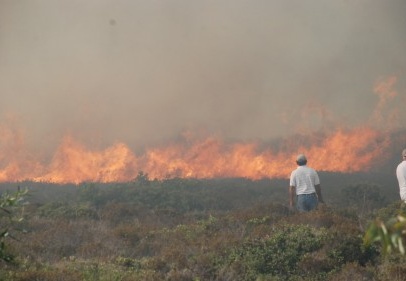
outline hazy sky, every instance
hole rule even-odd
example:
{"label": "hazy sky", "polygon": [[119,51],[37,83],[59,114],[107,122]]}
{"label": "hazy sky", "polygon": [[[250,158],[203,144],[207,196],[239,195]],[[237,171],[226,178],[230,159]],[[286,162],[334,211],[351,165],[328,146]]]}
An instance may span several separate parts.
{"label": "hazy sky", "polygon": [[366,123],[376,108],[380,96],[373,92],[377,81],[397,77],[393,87],[397,94],[397,104],[406,105],[406,1],[400,0],[330,0],[143,0],[0,0],[0,123],[11,123],[22,130],[28,142],[41,147],[54,147],[67,132],[86,143],[108,145],[119,140],[135,148],[162,142],[175,137],[184,131],[205,131],[238,140],[266,140],[295,133],[307,129],[316,130],[340,124],[355,126]]}

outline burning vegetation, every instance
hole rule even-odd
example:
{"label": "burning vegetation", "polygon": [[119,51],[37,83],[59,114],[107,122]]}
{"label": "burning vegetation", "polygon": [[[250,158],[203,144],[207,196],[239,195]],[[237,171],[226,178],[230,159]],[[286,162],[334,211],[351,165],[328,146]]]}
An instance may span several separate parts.
{"label": "burning vegetation", "polygon": [[65,137],[49,164],[45,164],[23,158],[11,159],[3,156],[0,174],[0,182],[28,180],[59,183],[102,182],[121,182],[134,180],[140,170],[147,173],[150,177],[160,179],[176,177],[188,178],[242,177],[251,179],[272,178],[287,178],[294,164],[295,156],[301,152],[308,154],[314,168],[321,171],[340,172],[365,172],[373,168],[374,159],[384,159],[388,157],[386,153],[391,143],[389,136],[370,128],[358,128],[350,130],[341,129],[331,133],[322,135],[302,136],[299,143],[296,138],[280,140],[279,149],[259,143],[252,142],[240,143],[229,143],[213,137],[192,140],[186,139],[164,146],[146,149],[143,155],[136,155],[125,143],[118,143],[103,150],[96,151],[89,149],[71,137]]}
{"label": "burning vegetation", "polygon": [[114,182],[125,182],[133,180],[141,171],[153,179],[179,178],[213,178],[240,177],[250,179],[275,178],[287,178],[295,165],[294,160],[297,154],[304,153],[309,156],[312,167],[320,171],[348,173],[357,172],[367,172],[383,164],[390,155],[390,147],[395,143],[391,136],[395,128],[382,125],[384,120],[392,120],[391,124],[395,126],[396,110],[391,114],[384,115],[397,93],[393,88],[397,77],[391,77],[377,82],[373,90],[378,97],[377,107],[367,125],[350,128],[338,126],[332,129],[292,136],[276,141],[271,144],[262,142],[230,142],[217,137],[197,137],[187,133],[178,141],[155,147],[149,147],[139,154],[134,153],[128,145],[120,142],[100,150],[90,149],[71,136],[65,136],[49,162],[38,160],[24,150],[24,139],[21,134],[8,126],[0,126],[0,182],[11,182],[27,180],[41,182],[64,183],[99,182],[103,183]]}

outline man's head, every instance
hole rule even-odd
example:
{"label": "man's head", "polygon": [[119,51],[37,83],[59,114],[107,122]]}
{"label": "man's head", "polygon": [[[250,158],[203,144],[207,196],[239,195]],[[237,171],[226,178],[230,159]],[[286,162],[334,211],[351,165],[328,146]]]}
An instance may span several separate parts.
{"label": "man's head", "polygon": [[403,161],[404,160],[406,160],[406,149],[403,149],[402,154]]}
{"label": "man's head", "polygon": [[296,161],[297,165],[302,166],[307,164],[307,159],[305,155],[303,154],[299,154],[296,159]]}

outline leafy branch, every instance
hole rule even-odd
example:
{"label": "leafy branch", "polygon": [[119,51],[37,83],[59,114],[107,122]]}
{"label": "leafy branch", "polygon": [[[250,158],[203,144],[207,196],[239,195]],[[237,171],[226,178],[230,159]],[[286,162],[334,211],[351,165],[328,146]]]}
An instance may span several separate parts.
{"label": "leafy branch", "polygon": [[23,205],[22,205],[24,197],[29,191],[26,189],[21,191],[19,187],[16,192],[12,193],[6,192],[0,195],[0,220],[1,224],[0,229],[0,260],[8,262],[13,262],[13,256],[8,253],[6,245],[6,239],[10,238],[13,239],[17,239],[12,235],[13,231],[18,231],[16,225],[23,220]]}
{"label": "leafy branch", "polygon": [[377,220],[371,223],[364,236],[364,243],[367,245],[380,241],[382,252],[386,255],[392,252],[398,252],[405,256],[406,223],[406,216],[399,215],[395,217],[390,219],[386,222],[382,222],[381,220]]}

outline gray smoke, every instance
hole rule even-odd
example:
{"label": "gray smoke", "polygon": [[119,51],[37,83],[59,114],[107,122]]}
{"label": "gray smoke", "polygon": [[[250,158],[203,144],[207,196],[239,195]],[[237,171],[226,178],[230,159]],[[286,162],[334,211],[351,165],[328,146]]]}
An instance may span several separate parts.
{"label": "gray smoke", "polygon": [[[65,134],[71,134],[88,145],[101,146],[120,140],[135,148],[151,145],[176,137],[183,131],[203,130],[229,139],[246,140],[267,140],[296,133],[342,125],[357,126],[368,122],[380,98],[372,91],[377,80],[392,76],[398,77],[395,85],[397,104],[405,103],[406,51],[406,2],[401,0],[363,0],[355,1],[295,0],[257,1],[235,0],[222,1],[160,0],[57,0],[0,0],[0,118],[5,124],[10,115],[21,126],[28,144],[38,149],[54,149]],[[397,118],[406,117],[403,112]]]}

